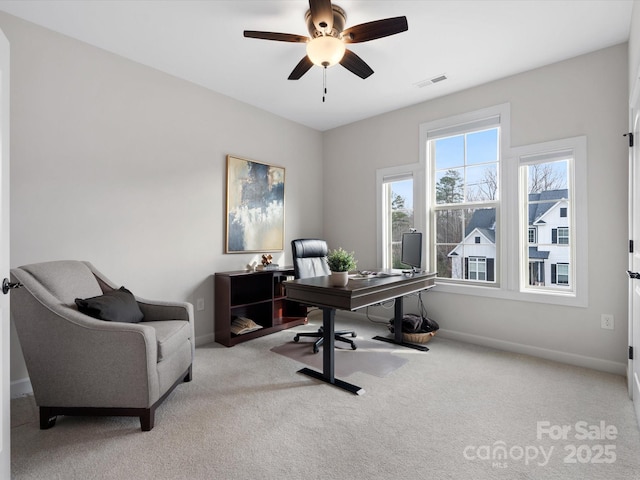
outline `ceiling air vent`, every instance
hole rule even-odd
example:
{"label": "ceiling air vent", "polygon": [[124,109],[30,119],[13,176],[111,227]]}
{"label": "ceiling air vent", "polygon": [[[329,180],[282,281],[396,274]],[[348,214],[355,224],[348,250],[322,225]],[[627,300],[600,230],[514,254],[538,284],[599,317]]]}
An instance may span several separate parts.
{"label": "ceiling air vent", "polygon": [[447,78],[445,74],[441,74],[443,75],[438,75],[429,79],[426,79],[418,82],[414,84],[416,87],[420,88],[446,80]]}

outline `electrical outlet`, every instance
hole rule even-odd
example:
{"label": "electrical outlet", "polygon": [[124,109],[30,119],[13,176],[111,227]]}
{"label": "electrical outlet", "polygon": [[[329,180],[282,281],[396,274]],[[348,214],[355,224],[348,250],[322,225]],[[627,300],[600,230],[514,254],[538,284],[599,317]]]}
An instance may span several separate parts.
{"label": "electrical outlet", "polygon": [[602,314],[601,317],[601,328],[604,329],[608,329],[613,330],[614,328],[614,316],[611,314]]}
{"label": "electrical outlet", "polygon": [[205,308],[205,303],[203,298],[198,298],[196,301],[196,310],[199,311],[203,311]]}

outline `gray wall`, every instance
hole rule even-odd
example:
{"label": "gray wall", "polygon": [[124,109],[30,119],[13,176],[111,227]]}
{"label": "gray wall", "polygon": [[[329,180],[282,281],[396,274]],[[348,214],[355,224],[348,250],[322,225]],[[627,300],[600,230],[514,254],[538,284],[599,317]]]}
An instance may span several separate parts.
{"label": "gray wall", "polygon": [[[0,26],[11,42],[11,265],[70,258],[88,260],[115,282],[124,285],[141,297],[195,302],[196,298],[205,298],[205,311],[196,311],[195,328],[199,343],[213,340],[213,272],[242,269],[258,255],[224,255],[224,216],[226,196],[226,154],[231,154],[285,167],[286,255],[290,257],[289,240],[304,235],[321,235],[322,201],[322,152],[321,133],[77,41],[7,15],[0,13]],[[15,382],[27,376],[15,332],[12,333],[11,379]]]}
{"label": "gray wall", "polygon": [[[326,132],[324,136],[324,183],[332,186],[332,195],[324,199],[324,232],[330,243],[355,251],[361,266],[376,265],[376,248],[375,173],[378,168],[419,162],[419,124],[508,102],[511,106],[511,147],[583,135],[587,137],[588,158],[589,308],[575,308],[495,299],[476,296],[438,293],[436,288],[426,296],[429,315],[439,322],[445,336],[621,373],[625,373],[627,348],[627,167],[628,149],[622,135],[628,128],[628,90],[627,45],[623,44],[487,84],[455,94],[372,118]],[[603,330],[600,326],[600,313],[614,313],[616,324],[615,331]],[[345,204],[356,214],[343,214]],[[359,195],[351,194],[355,187]]]}
{"label": "gray wall", "polygon": [[[589,239],[589,308],[572,308],[429,292],[429,313],[441,323],[443,335],[621,373],[626,363],[627,329],[626,325],[627,149],[621,134],[627,131],[628,78],[636,73],[629,70],[626,56],[640,50],[633,34],[631,48],[621,45],[342,127],[322,134],[154,70],[1,13],[0,26],[10,40],[12,60],[11,167],[12,265],[64,258],[88,259],[115,281],[144,297],[192,301],[205,297],[206,311],[196,313],[196,334],[200,343],[213,340],[213,272],[240,268],[257,258],[252,255],[224,255],[225,157],[228,153],[286,167],[286,241],[299,236],[324,235],[331,244],[355,250],[361,267],[376,266],[375,169],[419,161],[418,127],[421,123],[510,101],[512,147],[579,135],[588,137]],[[27,376],[16,338],[12,336],[12,382],[20,381]],[[614,313],[617,327],[611,332],[600,328],[600,313]],[[290,260],[288,245],[279,262]],[[323,185],[330,186],[331,194],[323,194]]]}

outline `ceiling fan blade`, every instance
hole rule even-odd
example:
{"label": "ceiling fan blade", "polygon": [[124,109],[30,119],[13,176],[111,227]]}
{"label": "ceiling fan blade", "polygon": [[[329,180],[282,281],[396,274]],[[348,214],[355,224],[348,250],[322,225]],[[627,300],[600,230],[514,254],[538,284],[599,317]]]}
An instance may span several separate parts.
{"label": "ceiling fan blade", "polygon": [[361,58],[351,51],[347,49],[340,63],[344,67],[356,75],[363,79],[367,78],[374,73],[367,63],[362,60]]}
{"label": "ceiling fan blade", "polygon": [[408,24],[405,16],[401,16],[374,21],[365,23],[351,27],[343,31],[343,39],[345,43],[355,43],[364,42],[400,33],[408,30]]}
{"label": "ceiling fan blade", "polygon": [[318,31],[325,31],[329,32],[333,26],[333,12],[331,0],[309,0],[311,16],[312,21]]}
{"label": "ceiling fan blade", "polygon": [[309,56],[304,56],[301,60],[296,66],[291,73],[288,78],[288,80],[298,80],[314,65],[308,57]]}
{"label": "ceiling fan blade", "polygon": [[311,39],[308,37],[295,34],[279,33],[258,31],[244,30],[244,37],[251,38],[270,40],[299,43],[306,43]]}

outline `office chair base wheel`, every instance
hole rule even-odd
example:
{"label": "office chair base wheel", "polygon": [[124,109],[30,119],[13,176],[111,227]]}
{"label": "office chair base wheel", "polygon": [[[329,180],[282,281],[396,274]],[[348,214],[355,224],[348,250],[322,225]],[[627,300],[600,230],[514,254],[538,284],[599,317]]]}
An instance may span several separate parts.
{"label": "office chair base wheel", "polygon": [[356,332],[352,332],[351,335],[352,338],[356,338],[357,335]]}
{"label": "office chair base wheel", "polygon": [[356,350],[357,348],[358,347],[354,344],[351,345],[352,350]]}
{"label": "office chair base wheel", "polygon": [[315,354],[319,352],[319,347],[318,347],[314,345],[313,349],[313,353]]}
{"label": "office chair base wheel", "polygon": [[300,336],[298,335],[296,335],[293,340],[295,341],[293,342],[299,342],[300,338]]}

